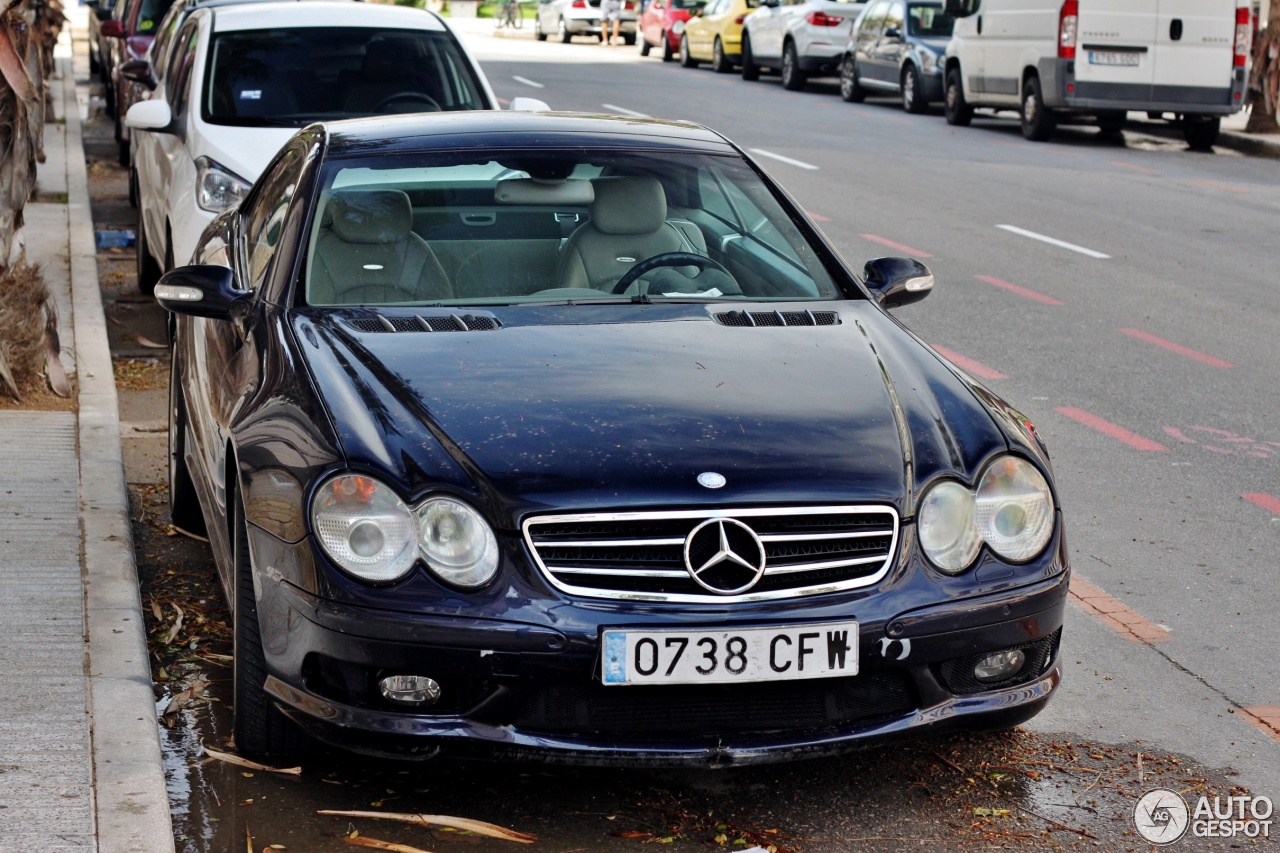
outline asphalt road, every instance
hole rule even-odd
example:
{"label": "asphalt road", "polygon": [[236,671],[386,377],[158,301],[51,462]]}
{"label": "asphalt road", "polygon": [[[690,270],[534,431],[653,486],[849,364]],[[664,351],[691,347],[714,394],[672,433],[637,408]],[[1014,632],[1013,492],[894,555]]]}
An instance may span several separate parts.
{"label": "asphalt road", "polygon": [[[1273,283],[1280,164],[1234,154],[1190,154],[1181,143],[1126,133],[1122,141],[1088,128],[1065,128],[1050,145],[1024,142],[1013,119],[978,116],[971,129],[948,128],[939,113],[909,116],[892,100],[845,105],[829,81],[789,94],[770,76],[753,84],[582,40],[570,45],[468,35],[500,97],[533,96],[565,109],[692,119],[717,129],[746,149],[805,207],[855,270],[869,257],[910,253],[931,265],[939,284],[926,302],[898,311],[899,320],[1029,415],[1054,453],[1074,570],[1099,592],[1069,609],[1064,645],[1065,681],[1053,703],[1020,734],[943,740],[785,767],[694,773],[551,770],[437,762],[420,768],[322,755],[308,756],[300,780],[200,761],[199,741],[221,746],[227,731],[226,673],[209,664],[201,671],[217,701],[192,703],[164,739],[180,851],[199,853],[279,843],[293,850],[339,850],[347,830],[435,850],[511,848],[470,836],[315,816],[318,808],[384,809],[477,817],[540,834],[544,850],[632,850],[649,841],[677,851],[776,843],[785,850],[836,851],[981,847],[1133,849],[1131,813],[1136,793],[1153,784],[1224,791],[1235,784],[1280,800],[1280,744],[1249,719],[1280,703],[1280,623],[1273,617],[1280,532],[1280,295]],[[211,597],[191,600],[217,625],[211,564],[200,544],[166,535],[162,517],[163,374],[122,393],[140,566],[162,583],[144,591],[144,602],[163,602],[152,637],[165,637],[173,593],[163,581],[203,573]],[[123,255],[101,258],[115,353],[121,360],[155,353],[136,338],[157,339],[158,308],[134,299]],[[96,112],[86,127],[100,174],[93,211],[99,228],[130,225],[121,172],[110,165],[110,125]],[[189,649],[218,652],[217,631],[204,627]],[[172,646],[156,653],[177,678]],[[161,685],[162,703],[183,685]],[[1181,849],[1211,849],[1214,845],[1187,840]]]}
{"label": "asphalt road", "polygon": [[936,108],[926,115],[908,115],[893,98],[848,105],[839,98],[835,81],[814,81],[804,93],[786,92],[774,76],[752,83],[581,39],[570,45],[473,35],[471,43],[501,99],[529,95],[560,109],[695,120],[722,133],[745,149],[801,203],[856,270],[870,257],[907,253],[929,263],[939,282],[927,301],[895,312],[906,327],[947,353],[1030,416],[1050,446],[1063,495],[1074,571],[1166,632],[1161,643],[1134,642],[1074,607],[1064,644],[1067,669],[1063,690],[1030,728],[1122,742],[1145,740],[1190,753],[1211,766],[1234,767],[1257,793],[1280,795],[1280,744],[1244,720],[1241,709],[1280,706],[1280,620],[1275,619],[1280,523],[1280,290],[1276,288],[1280,163],[1222,151],[1200,155],[1174,141],[1133,133],[1108,138],[1091,127],[1066,127],[1047,145],[1024,141],[1014,116],[979,113],[971,128],[952,128]]}

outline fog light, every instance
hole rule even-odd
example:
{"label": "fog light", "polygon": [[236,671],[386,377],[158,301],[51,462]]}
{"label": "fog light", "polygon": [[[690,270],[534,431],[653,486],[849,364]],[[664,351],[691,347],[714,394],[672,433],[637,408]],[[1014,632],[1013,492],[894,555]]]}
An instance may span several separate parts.
{"label": "fog light", "polygon": [[382,695],[387,699],[394,702],[413,705],[432,705],[440,698],[441,689],[437,682],[428,677],[411,675],[397,675],[384,678],[379,682]]}
{"label": "fog light", "polygon": [[1015,649],[993,653],[981,658],[974,668],[974,677],[979,681],[988,683],[1002,681],[1012,677],[1020,671],[1025,663],[1026,657],[1022,650]]}

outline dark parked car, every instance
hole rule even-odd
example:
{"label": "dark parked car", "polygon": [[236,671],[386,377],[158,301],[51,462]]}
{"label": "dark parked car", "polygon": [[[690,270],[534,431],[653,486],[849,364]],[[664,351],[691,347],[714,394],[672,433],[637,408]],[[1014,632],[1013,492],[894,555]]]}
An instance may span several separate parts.
{"label": "dark parked car", "polygon": [[853,26],[841,65],[841,96],[848,102],[861,102],[868,96],[883,94],[898,95],[907,112],[924,113],[930,103],[943,100],[943,57],[954,26],[954,18],[946,14],[940,2],[904,2],[900,0],[878,0],[870,4]]}
{"label": "dark parked car", "polygon": [[[107,52],[104,57],[108,94],[107,100],[108,110],[114,117],[115,125],[114,133],[121,165],[128,166],[130,161],[130,131],[123,121],[123,116],[133,104],[149,96],[150,89],[138,79],[141,71],[150,67],[143,65],[162,19],[175,0],[118,0],[111,21],[103,22],[103,35],[107,37]],[[133,63],[130,67],[132,74],[122,73],[122,67],[129,63]]]}
{"label": "dark parked car", "polygon": [[235,743],[245,752],[270,755],[298,747],[298,729],[358,750],[426,758],[440,752],[577,762],[724,765],[806,757],[914,734],[1016,725],[1041,710],[1060,681],[1058,649],[1069,576],[1061,516],[1045,449],[1028,420],[905,331],[885,309],[923,299],[934,279],[919,261],[878,258],[857,278],[795,204],[731,142],[697,125],[556,114],[477,112],[314,123],[285,144],[246,198],[207,229],[191,265],[165,274],[154,293],[173,316],[171,491],[175,523],[206,530],[235,615]]}
{"label": "dark parked car", "polygon": [[102,24],[113,17],[116,0],[88,0],[87,4],[91,13],[88,20],[89,35],[88,41],[90,72],[96,75],[104,84],[109,82],[109,77],[106,71],[104,60],[108,53],[108,47],[102,31]]}

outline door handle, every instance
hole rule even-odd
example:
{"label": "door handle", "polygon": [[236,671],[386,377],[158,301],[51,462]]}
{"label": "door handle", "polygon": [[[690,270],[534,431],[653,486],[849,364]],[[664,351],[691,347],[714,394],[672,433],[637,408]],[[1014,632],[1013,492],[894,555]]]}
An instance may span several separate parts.
{"label": "door handle", "polygon": [[1183,32],[1183,21],[1179,18],[1173,18],[1170,23],[1170,40],[1177,41],[1181,39]]}
{"label": "door handle", "polygon": [[977,18],[977,31],[978,35],[981,35],[983,30],[983,18],[981,14]]}

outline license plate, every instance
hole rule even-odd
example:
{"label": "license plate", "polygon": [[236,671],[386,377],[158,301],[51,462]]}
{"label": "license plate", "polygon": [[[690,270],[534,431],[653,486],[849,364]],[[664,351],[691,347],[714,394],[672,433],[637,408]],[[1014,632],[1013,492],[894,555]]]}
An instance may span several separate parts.
{"label": "license plate", "polygon": [[1140,65],[1140,52],[1110,51],[1108,52],[1090,52],[1089,57],[1090,64],[1116,66],[1130,66],[1135,67]]}
{"label": "license plate", "polygon": [[850,676],[858,673],[858,625],[856,621],[812,625],[710,630],[607,630],[603,632],[602,681],[605,685],[740,683]]}

